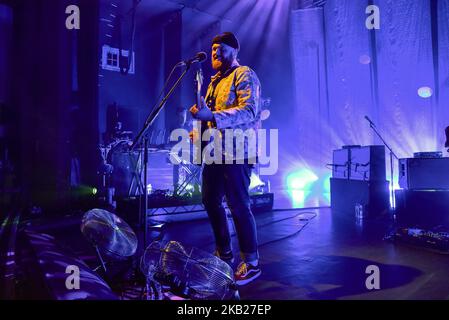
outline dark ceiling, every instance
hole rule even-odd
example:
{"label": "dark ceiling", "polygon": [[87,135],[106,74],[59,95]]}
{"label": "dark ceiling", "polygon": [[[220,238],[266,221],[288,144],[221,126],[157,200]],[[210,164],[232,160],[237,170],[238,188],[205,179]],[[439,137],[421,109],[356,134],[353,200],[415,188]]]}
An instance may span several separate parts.
{"label": "dark ceiling", "polygon": [[[276,0],[198,0],[141,0],[138,5],[138,13],[139,19],[144,19],[182,10],[186,10],[183,13],[191,14],[195,16],[208,17],[204,20],[210,21],[227,20],[230,22],[234,22],[243,16],[259,1],[271,2]],[[101,0],[102,5],[116,4],[123,12],[127,12],[132,8],[134,0]],[[276,1],[290,1],[288,0],[278,0]],[[196,18],[197,22],[202,20]]]}
{"label": "dark ceiling", "polygon": [[[144,24],[151,19],[160,18],[169,20],[170,13],[182,11],[183,22],[183,29],[186,30],[184,36],[187,43],[214,24],[220,22],[226,24],[222,27],[232,29],[234,25],[239,24],[254,8],[258,4],[259,6],[272,3],[276,1],[291,1],[289,0],[141,0],[138,4],[136,17],[138,30]],[[100,0],[104,13],[114,12],[124,14],[129,13],[133,6],[134,0]]]}

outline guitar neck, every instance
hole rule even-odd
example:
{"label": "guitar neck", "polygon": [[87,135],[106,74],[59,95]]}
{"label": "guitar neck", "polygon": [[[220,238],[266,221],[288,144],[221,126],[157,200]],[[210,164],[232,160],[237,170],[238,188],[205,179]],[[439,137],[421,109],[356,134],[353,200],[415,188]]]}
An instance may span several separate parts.
{"label": "guitar neck", "polygon": [[200,90],[197,90],[196,93],[196,104],[198,109],[201,109],[201,94]]}
{"label": "guitar neck", "polygon": [[197,74],[196,72],[195,83],[196,102],[196,104],[198,109],[201,109],[201,89],[203,81],[202,69],[198,69]]}

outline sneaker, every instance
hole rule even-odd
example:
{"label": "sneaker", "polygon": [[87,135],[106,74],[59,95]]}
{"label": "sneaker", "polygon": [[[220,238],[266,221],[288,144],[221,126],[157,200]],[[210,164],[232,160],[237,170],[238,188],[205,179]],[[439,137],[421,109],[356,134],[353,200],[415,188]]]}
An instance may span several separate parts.
{"label": "sneaker", "polygon": [[229,264],[233,264],[235,260],[234,261],[234,256],[232,251],[229,252],[224,254],[220,254],[217,249],[214,253],[214,255],[218,257],[225,262]]}
{"label": "sneaker", "polygon": [[261,275],[261,270],[258,264],[256,267],[249,263],[241,262],[238,267],[236,272],[235,273],[235,278],[237,285],[245,285],[249,283],[257,278]]}

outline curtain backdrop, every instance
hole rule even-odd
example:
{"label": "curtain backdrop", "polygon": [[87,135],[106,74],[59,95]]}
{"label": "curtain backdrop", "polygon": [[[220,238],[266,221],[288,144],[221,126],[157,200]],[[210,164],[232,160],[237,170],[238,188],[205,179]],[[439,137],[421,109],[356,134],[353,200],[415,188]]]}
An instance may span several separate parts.
{"label": "curtain backdrop", "polygon": [[[328,0],[324,8],[291,11],[291,41],[296,97],[296,115],[299,125],[298,131],[300,147],[299,154],[303,159],[305,165],[311,168],[320,176],[326,174],[325,165],[332,162],[332,150],[340,148],[344,145],[362,145],[381,144],[380,140],[375,136],[364,116],[369,116],[376,124],[379,131],[399,157],[412,157],[415,151],[443,151],[444,138],[443,130],[449,123],[448,111],[449,87],[449,0],[438,0],[437,14],[432,15],[431,0],[377,0],[373,2],[380,8],[380,30],[368,30],[364,24],[368,16],[365,11],[370,1]],[[433,94],[429,99],[418,96],[419,87],[431,87]],[[432,22],[437,24],[437,35],[437,41],[432,41]],[[434,57],[435,47],[438,54]]]}

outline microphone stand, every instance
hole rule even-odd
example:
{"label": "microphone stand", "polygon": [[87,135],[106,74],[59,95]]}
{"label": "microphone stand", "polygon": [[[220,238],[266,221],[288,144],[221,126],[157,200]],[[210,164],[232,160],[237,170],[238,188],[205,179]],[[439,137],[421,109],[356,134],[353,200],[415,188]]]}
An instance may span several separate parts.
{"label": "microphone stand", "polygon": [[368,120],[370,124],[370,127],[380,139],[389,151],[390,153],[390,173],[391,177],[390,182],[390,189],[391,203],[391,207],[394,211],[395,207],[394,187],[393,176],[394,178],[393,172],[394,174],[393,163],[393,157],[399,160],[399,159],[392,149],[385,141],[383,138],[377,130],[373,122],[369,120]]}
{"label": "microphone stand", "polygon": [[[147,171],[148,165],[148,138],[145,134],[151,125],[152,125],[162,109],[163,109],[167,101],[178,86],[187,73],[190,68],[191,63],[186,63],[186,68],[176,81],[168,92],[163,98],[157,107],[153,108],[147,118],[143,127],[138,134],[130,147],[131,151],[135,149],[142,137],[144,137],[144,155],[143,159],[144,181],[144,203],[143,208],[139,205],[139,227],[142,226],[144,227],[144,243],[143,250],[145,250],[147,246],[147,234],[149,226],[148,225],[147,210],[148,212],[148,187],[147,189],[148,175]],[[175,66],[175,68],[180,65],[179,64]],[[142,198],[140,202],[142,205]]]}

